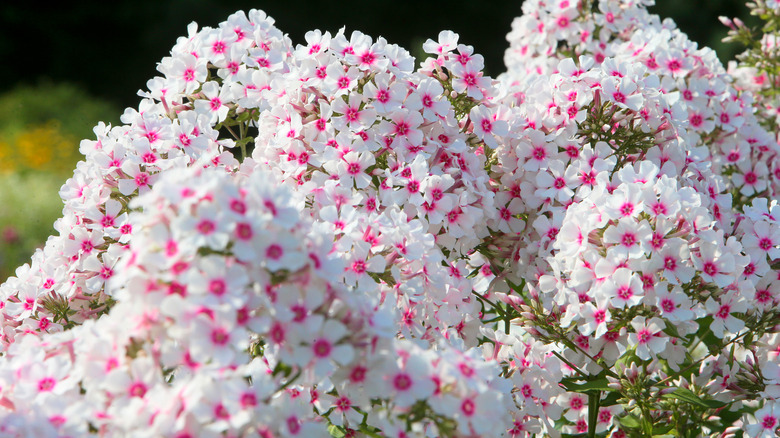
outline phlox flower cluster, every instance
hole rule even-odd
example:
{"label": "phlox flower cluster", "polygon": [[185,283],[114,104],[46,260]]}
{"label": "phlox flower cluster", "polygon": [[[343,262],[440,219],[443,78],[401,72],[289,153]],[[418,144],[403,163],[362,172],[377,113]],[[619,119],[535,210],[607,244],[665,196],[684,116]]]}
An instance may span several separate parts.
{"label": "phlox flower cluster", "polygon": [[[353,429],[362,424],[388,431],[402,427],[411,405],[427,402],[437,416],[417,423],[421,430],[435,427],[434,418],[456,418],[439,426],[483,434],[502,433],[510,411],[494,366],[482,360],[481,355],[442,346],[434,351],[395,337],[388,324],[393,320],[393,307],[375,305],[370,298],[345,287],[343,262],[333,251],[332,231],[299,215],[295,203],[304,199],[277,184],[271,174],[259,171],[248,175],[215,169],[184,168],[167,171],[159,186],[133,200],[131,207],[145,212],[131,215],[138,229],[108,287],[117,301],[108,317],[86,321],[70,330],[42,338],[26,336],[6,350],[2,368],[3,405],[7,408],[0,422],[4,433],[22,436],[83,436],[91,432],[111,436],[258,436],[329,436],[328,423]],[[494,422],[474,421],[494,416]]]}
{"label": "phlox flower cluster", "polygon": [[[527,178],[525,193],[544,194],[539,212],[548,213],[531,221],[537,234],[514,245],[516,266],[506,270],[508,280],[536,285],[525,298],[523,325],[533,325],[536,336],[565,343],[561,354],[588,373],[616,378],[603,370],[631,357],[668,367],[659,374],[641,374],[650,382],[668,382],[684,358],[702,364],[695,382],[678,381],[679,386],[698,385],[722,401],[743,397],[771,364],[764,351],[735,367],[733,353],[721,354],[715,362],[686,348],[705,322],[714,337],[733,341],[753,337],[751,323],[757,320],[775,321],[775,313],[759,303],[766,299],[776,305],[777,262],[767,251],[776,250],[777,219],[770,212],[777,196],[777,140],[761,127],[765,118],[755,116],[754,96],[735,88],[710,49],[699,49],[668,21],[662,22],[636,2],[596,2],[592,11],[575,2],[524,3],[525,15],[515,20],[505,60],[510,71],[498,78],[508,85],[506,101],[533,113],[525,117],[534,126],[547,126],[548,140],[556,141],[564,165],[556,164],[548,176]],[[569,160],[564,154],[567,141],[584,147]],[[775,336],[760,331],[770,350],[776,345]],[[769,384],[763,393],[769,407],[774,403]],[[590,87],[576,87],[569,78],[585,82]],[[576,162],[585,158],[595,172]],[[756,230],[750,217],[763,219]],[[764,251],[756,251],[757,241],[764,241]],[[557,180],[558,191],[546,189]],[[756,355],[754,347],[741,355]],[[579,433],[575,419],[572,430]]]}
{"label": "phlox flower cluster", "polygon": [[[769,99],[757,106],[754,95],[739,90],[772,87],[769,81],[753,86],[748,83],[748,70],[739,75],[746,80],[734,83],[726,73],[712,49],[698,47],[669,20],[661,21],[658,16],[650,14],[644,6],[653,2],[641,1],[603,1],[593,2],[593,9],[581,7],[580,2],[558,1],[524,3],[524,15],[516,19],[508,38],[510,45],[504,57],[509,71],[499,79],[516,87],[515,93],[521,96],[535,78],[559,71],[558,61],[563,58],[589,56],[597,63],[611,69],[610,92],[628,96],[622,89],[626,72],[625,68],[615,68],[613,61],[636,68],[640,65],[649,74],[657,76],[659,89],[678,104],[673,116],[679,141],[694,149],[696,158],[712,163],[712,171],[724,178],[725,187],[719,190],[735,190],[734,205],[749,205],[754,197],[777,198],[780,187],[780,165],[776,135],[762,129],[761,121],[775,118]],[[764,111],[759,119],[756,115],[757,110]],[[776,56],[768,49],[766,57]],[[631,104],[630,98],[623,105]]]}
{"label": "phlox flower cluster", "polygon": [[381,39],[376,41],[357,31],[351,35],[310,32],[306,37],[308,45],[296,47],[287,65],[289,70],[272,80],[263,103],[272,109],[260,112],[257,122],[259,128],[251,158],[255,166],[278,173],[283,180],[307,196],[306,211],[334,231],[337,250],[347,262],[346,283],[362,293],[374,294],[378,279],[388,289],[381,293],[392,299],[405,314],[403,332],[408,336],[424,339],[454,336],[465,339],[470,346],[476,346],[477,325],[475,301],[471,296],[472,285],[466,278],[472,250],[487,233],[485,222],[495,214],[484,157],[471,152],[480,139],[506,133],[506,122],[494,121],[492,115],[476,126],[467,126],[463,116],[492,112],[488,98],[493,82],[482,75],[483,60],[471,47],[457,44],[457,34],[445,33],[446,42],[428,42],[429,50],[437,56],[426,61],[430,70],[413,71],[413,60],[406,51]]}
{"label": "phlox flower cluster", "polygon": [[65,205],[54,236],[1,287],[0,431],[7,436],[319,436],[452,437],[580,434],[616,436],[677,430],[706,434],[727,433],[737,426],[754,435],[772,436],[778,425],[780,322],[780,222],[777,137],[767,128],[766,86],[747,87],[731,80],[710,49],[700,49],[670,23],[648,13],[648,1],[526,2],[508,37],[507,72],[495,80],[483,75],[484,59],[449,30],[426,42],[420,67],[404,48],[360,33],[311,31],[297,46],[262,11],[238,12],[215,28],[191,26],[157,67],[161,75],[148,82],[138,109],[126,109],[120,126],[97,125],[94,139],[80,143],[85,159],[60,191]]}
{"label": "phlox flower cluster", "polygon": [[[83,141],[81,149],[87,158],[61,191],[67,206],[56,236],[2,287],[9,300],[4,326],[9,371],[21,363],[22,351],[38,337],[58,332],[48,354],[65,363],[54,351],[69,351],[69,363],[56,377],[69,392],[60,395],[79,416],[37,412],[34,407],[46,398],[17,399],[15,386],[5,386],[7,434],[134,434],[152,427],[162,435],[211,433],[315,436],[327,432],[327,425],[431,435],[442,433],[498,434],[511,427],[509,383],[498,377],[499,370],[462,342],[451,344],[447,337],[462,337],[475,347],[478,321],[463,260],[449,267],[417,212],[436,205],[445,213],[434,225],[459,237],[441,244],[455,254],[474,243],[474,218],[491,197],[479,157],[467,153],[466,141],[440,83],[423,75],[411,76],[413,60],[401,49],[381,41],[374,45],[358,32],[351,38],[309,33],[310,47],[292,46],[260,11],[234,15],[218,29],[192,27],[158,68],[166,76],[150,80],[139,110],[127,110],[119,127],[97,126],[97,141]],[[241,165],[226,148],[246,149],[248,144],[224,139],[217,129],[258,129],[252,155]],[[114,352],[102,373],[87,375],[83,368],[108,344]],[[254,394],[252,404],[221,398],[238,389]],[[105,330],[106,335],[75,352],[70,344]],[[469,81],[462,91],[469,104],[484,96]],[[125,408],[150,421],[114,422]],[[289,191],[274,192],[277,180],[297,189],[297,203]],[[476,67],[467,66],[482,88],[489,85]],[[101,383],[114,368],[118,383],[109,388]],[[301,212],[317,224],[310,230],[297,221]],[[131,320],[132,330],[124,332],[111,325]],[[220,168],[198,175],[185,169]],[[249,378],[258,386],[241,385]],[[413,408],[417,421],[407,420]],[[358,61],[350,52],[362,51]],[[433,286],[452,284],[443,291]]]}

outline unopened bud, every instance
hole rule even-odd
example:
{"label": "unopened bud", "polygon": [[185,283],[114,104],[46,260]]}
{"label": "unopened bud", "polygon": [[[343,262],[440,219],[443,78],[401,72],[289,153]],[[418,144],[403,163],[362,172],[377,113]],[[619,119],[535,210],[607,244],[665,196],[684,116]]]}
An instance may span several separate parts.
{"label": "unopened bud", "polygon": [[725,16],[719,16],[718,18],[722,24],[730,28],[731,29],[735,29],[734,22],[733,24],[732,20]]}

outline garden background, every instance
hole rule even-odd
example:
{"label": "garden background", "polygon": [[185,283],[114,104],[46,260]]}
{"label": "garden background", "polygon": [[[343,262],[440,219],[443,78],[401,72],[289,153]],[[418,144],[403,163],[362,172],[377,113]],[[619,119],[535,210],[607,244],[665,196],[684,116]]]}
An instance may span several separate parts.
{"label": "garden background", "polygon": [[[294,43],[301,43],[307,30],[320,29],[335,32],[344,25],[348,31],[359,30],[374,37],[381,36],[410,50],[420,60],[422,42],[446,28],[460,33],[460,40],[485,56],[485,73],[494,77],[504,71],[503,54],[508,44],[505,39],[513,19],[521,14],[521,1],[495,1],[451,0],[447,2],[400,1],[312,0],[301,2],[258,0],[143,0],[110,2],[85,0],[44,9],[31,2],[10,2],[0,6],[0,58],[6,66],[0,70],[0,283],[4,280],[55,232],[52,225],[61,212],[58,189],[70,175],[80,157],[78,147],[80,139],[93,137],[91,130],[99,121],[116,124],[123,109],[138,105],[137,90],[146,88],[146,81],[157,75],[156,66],[179,36],[186,34],[188,24],[194,20],[201,26],[215,26],[236,10],[261,9],[275,19],[278,27],[288,32]],[[747,10],[740,0],[658,0],[651,12],[674,19],[680,29],[700,45],[714,48],[724,64],[743,48],[721,43],[727,29],[718,22],[717,16],[739,17],[750,23]]]}

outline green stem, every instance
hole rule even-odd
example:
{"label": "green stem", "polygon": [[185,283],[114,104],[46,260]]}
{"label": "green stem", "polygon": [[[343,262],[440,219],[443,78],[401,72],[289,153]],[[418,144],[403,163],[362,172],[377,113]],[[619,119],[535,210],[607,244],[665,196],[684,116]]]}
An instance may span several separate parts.
{"label": "green stem", "polygon": [[647,407],[643,403],[640,407],[642,414],[642,424],[644,431],[644,433],[647,438],[651,438],[653,435],[653,424],[651,416],[649,411]]}
{"label": "green stem", "polygon": [[595,438],[596,434],[596,428],[598,420],[598,413],[600,406],[601,391],[589,391],[588,394],[589,399],[588,404],[588,438]]}
{"label": "green stem", "polygon": [[[239,140],[243,140],[245,137],[246,132],[245,130],[245,126],[244,122],[243,122],[239,124],[239,136],[240,136]],[[245,142],[241,141],[240,142],[240,147],[242,155],[242,162],[246,159],[247,155],[246,150],[246,146]]]}

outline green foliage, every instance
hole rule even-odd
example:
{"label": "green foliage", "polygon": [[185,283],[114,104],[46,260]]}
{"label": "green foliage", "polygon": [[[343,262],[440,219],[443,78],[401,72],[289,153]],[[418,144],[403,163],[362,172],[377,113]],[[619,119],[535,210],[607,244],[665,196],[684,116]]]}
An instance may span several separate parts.
{"label": "green foliage", "polygon": [[47,237],[54,234],[53,223],[61,215],[62,203],[58,194],[59,189],[72,172],[81,156],[78,150],[80,139],[94,138],[93,127],[100,121],[118,123],[119,110],[110,104],[92,97],[73,85],[42,82],[35,86],[20,86],[0,96],[0,206],[0,280],[5,280],[19,266],[28,262],[35,248],[43,245]]}
{"label": "green foliage", "polygon": [[71,173],[81,156],[78,150],[80,139],[95,138],[92,129],[99,121],[115,122],[119,111],[108,103],[94,99],[73,85],[42,82],[36,86],[20,86],[0,97],[0,172],[17,172],[40,171],[51,172],[63,177]]}
{"label": "green foliage", "polygon": [[0,276],[3,280],[12,274],[17,267],[28,262],[35,248],[42,245],[48,236],[54,234],[53,223],[61,214],[62,204],[57,191],[64,181],[61,176],[41,173],[17,174],[0,174],[0,244]]}
{"label": "green foliage", "polygon": [[34,86],[19,86],[0,96],[0,138],[5,139],[10,135],[15,135],[34,126],[44,125],[53,120],[59,121],[61,135],[77,139],[76,148],[80,139],[95,138],[92,129],[99,121],[114,124],[118,122],[118,116],[122,113],[115,106],[105,101],[96,99],[74,85],[68,84],[56,84],[46,81],[42,81]]}

